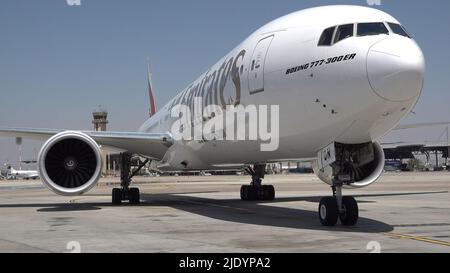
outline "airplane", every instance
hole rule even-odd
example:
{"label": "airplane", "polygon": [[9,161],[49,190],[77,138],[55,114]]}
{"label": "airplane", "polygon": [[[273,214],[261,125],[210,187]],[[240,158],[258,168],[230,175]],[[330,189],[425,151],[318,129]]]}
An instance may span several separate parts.
{"label": "airplane", "polygon": [[31,179],[35,180],[39,178],[39,175],[37,170],[15,170],[12,166],[8,166],[7,168],[9,172],[8,176],[9,174],[10,178],[11,176],[27,180]]}
{"label": "airplane", "polygon": [[[208,171],[240,168],[251,175],[251,183],[241,187],[240,196],[243,201],[256,201],[275,200],[275,188],[271,185],[263,184],[266,163],[297,161],[312,161],[315,174],[332,189],[332,195],[321,199],[318,208],[318,218],[323,226],[335,226],[339,219],[342,225],[349,226],[357,224],[359,213],[357,201],[352,197],[343,195],[343,190],[366,187],[375,182],[383,173],[385,158],[379,139],[398,125],[414,108],[422,92],[425,69],[425,58],[419,46],[397,19],[384,12],[370,7],[339,5],[311,8],[291,13],[268,23],[254,32],[158,111],[151,110],[151,117],[135,132],[105,132],[23,128],[2,128],[0,134],[4,136],[45,140],[38,157],[39,174],[45,185],[57,194],[69,196],[83,194],[95,186],[101,175],[102,161],[100,147],[121,150],[121,187],[112,189],[112,203],[118,205],[127,200],[132,204],[140,203],[139,188],[129,187],[134,173],[130,173],[131,156],[138,155],[156,163],[161,170],[174,171]],[[247,107],[241,122],[246,130],[244,139],[226,136],[235,124],[225,122],[220,127],[220,119],[233,111],[233,107]],[[261,121],[270,120],[269,126],[276,133],[267,135],[270,130],[259,130],[256,140],[249,136],[256,124],[260,125]],[[205,109],[212,105],[211,109],[188,116],[176,109],[198,108],[198,97]],[[206,134],[195,137],[197,125],[202,123],[203,129],[212,124]],[[256,107],[259,113],[269,109],[268,118],[261,115],[255,120],[252,116]],[[179,136],[190,131],[195,135],[190,139]]]}

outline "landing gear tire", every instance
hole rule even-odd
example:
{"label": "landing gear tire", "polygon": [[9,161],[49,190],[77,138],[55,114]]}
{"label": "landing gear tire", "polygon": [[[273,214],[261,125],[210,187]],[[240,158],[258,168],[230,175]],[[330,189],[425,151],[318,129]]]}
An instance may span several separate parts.
{"label": "landing gear tire", "polygon": [[115,187],[112,191],[112,204],[115,205],[120,205],[122,202],[122,189],[116,188]]}
{"label": "landing gear tire", "polygon": [[131,173],[131,166],[132,154],[127,153],[120,154],[121,176],[121,188],[114,188],[112,192],[112,205],[120,205],[123,200],[128,200],[130,205],[131,204],[135,205],[140,203],[140,192],[138,188],[131,188],[129,187],[132,181],[132,177],[133,177],[150,161],[147,159],[143,162],[139,161],[139,167]]}
{"label": "landing gear tire", "polygon": [[275,189],[273,185],[263,185],[262,188],[263,196],[263,200],[268,201],[273,201],[275,198]]}
{"label": "landing gear tire", "polygon": [[247,187],[249,186],[245,185],[242,185],[240,189],[240,196],[241,200],[246,201],[248,201],[248,191]]}
{"label": "landing gear tire", "polygon": [[130,205],[131,204],[139,204],[140,202],[140,193],[138,188],[131,188],[126,192],[122,189],[118,188],[114,188],[112,191],[112,204],[115,205],[119,205],[121,204],[123,200],[128,200]]}
{"label": "landing gear tire", "polygon": [[339,213],[337,202],[335,198],[333,197],[325,197],[320,200],[319,209],[319,217],[320,221],[323,226],[335,226],[337,222]]}
{"label": "landing gear tire", "polygon": [[252,181],[250,185],[242,185],[240,192],[241,200],[248,201],[270,201],[274,200],[275,196],[275,188],[271,185],[261,185],[263,177],[264,179],[266,166],[265,164],[256,164],[253,168],[249,166],[245,169],[248,174],[252,176]]}
{"label": "landing gear tire", "polygon": [[256,189],[253,187],[249,185],[245,185],[241,186],[240,194],[241,196],[241,200],[246,201],[253,201],[257,200],[257,196]]}
{"label": "landing gear tire", "polygon": [[342,224],[348,226],[354,225],[357,223],[359,216],[359,212],[358,205],[356,201],[353,197],[349,196],[344,196],[342,199],[342,208],[343,210],[339,217]]}
{"label": "landing gear tire", "polygon": [[132,204],[139,204],[140,202],[140,192],[138,188],[130,188],[129,191],[128,195],[129,203]]}
{"label": "landing gear tire", "polygon": [[259,200],[264,201],[270,201],[274,200],[275,196],[275,190],[273,186],[271,185],[265,185],[257,187],[255,186],[248,185],[245,185],[241,186],[240,194],[241,200],[246,201],[255,201]]}

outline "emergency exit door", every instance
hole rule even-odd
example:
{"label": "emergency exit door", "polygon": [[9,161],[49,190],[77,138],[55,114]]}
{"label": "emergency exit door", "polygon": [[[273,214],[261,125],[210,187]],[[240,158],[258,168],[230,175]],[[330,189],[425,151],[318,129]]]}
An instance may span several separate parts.
{"label": "emergency exit door", "polygon": [[264,91],[264,70],[265,62],[267,55],[269,47],[272,41],[274,36],[269,36],[259,41],[255,49],[252,57],[250,61],[249,78],[248,76],[249,82],[249,88],[250,94],[252,94]]}

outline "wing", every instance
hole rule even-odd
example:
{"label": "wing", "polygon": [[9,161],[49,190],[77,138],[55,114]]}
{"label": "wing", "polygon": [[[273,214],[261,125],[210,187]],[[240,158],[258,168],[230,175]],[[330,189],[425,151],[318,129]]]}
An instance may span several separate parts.
{"label": "wing", "polygon": [[410,159],[415,158],[413,152],[423,152],[427,153],[431,152],[432,153],[436,151],[440,151],[443,153],[443,157],[447,157],[449,153],[450,149],[448,143],[436,142],[428,142],[424,141],[424,142],[406,142],[384,143],[380,144],[382,145],[384,151],[386,159]]}
{"label": "wing", "polygon": [[[442,142],[423,141],[421,142],[403,142],[381,143],[381,145],[385,153],[386,158],[414,158],[413,152],[423,152],[438,151],[442,151],[445,157],[449,155],[450,149],[449,144]],[[430,122],[428,123],[407,124],[398,126],[393,130],[402,130],[420,128],[439,126],[445,125],[448,129],[450,122]]]}
{"label": "wing", "polygon": [[[79,131],[89,136],[104,148],[119,151],[126,151],[137,154],[156,159],[162,159],[170,146],[173,144],[173,140],[169,134],[161,133],[122,132],[115,132]],[[54,135],[68,130],[52,129],[15,128],[0,128],[0,136],[22,138],[26,138],[45,141]]]}
{"label": "wing", "polygon": [[379,144],[381,145],[383,149],[388,149],[409,148],[414,149],[425,148],[431,149],[435,148],[439,149],[440,148],[446,148],[450,146],[450,145],[444,142],[422,141],[424,142],[401,142],[383,143]]}
{"label": "wing", "polygon": [[401,130],[418,128],[431,127],[435,126],[448,125],[446,126],[450,125],[450,122],[432,122],[428,123],[424,123],[410,124],[399,125],[392,130]]}

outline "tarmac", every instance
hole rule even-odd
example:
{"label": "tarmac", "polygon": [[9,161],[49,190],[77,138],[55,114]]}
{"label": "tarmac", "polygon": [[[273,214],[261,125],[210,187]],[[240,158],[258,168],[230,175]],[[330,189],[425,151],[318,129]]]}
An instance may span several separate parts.
{"label": "tarmac", "polygon": [[250,176],[216,176],[138,177],[133,185],[140,188],[142,204],[135,206],[125,204],[118,206],[111,206],[111,189],[119,184],[117,178],[102,178],[98,185],[85,195],[74,197],[59,196],[50,191],[38,181],[0,181],[0,252],[187,252],[191,253],[268,252],[272,253],[299,252],[356,252],[360,253],[379,252],[435,252],[450,253],[450,173],[446,172],[430,173],[385,173],[378,182],[366,188],[355,190],[344,190],[344,195],[352,195],[357,199],[360,210],[360,218],[357,226],[347,227],[339,225],[332,227],[321,227],[317,213],[318,203],[321,197],[331,195],[330,187],[311,174],[268,175],[263,183],[275,185],[277,200],[268,202],[244,202],[239,199],[240,185],[249,183]]}

